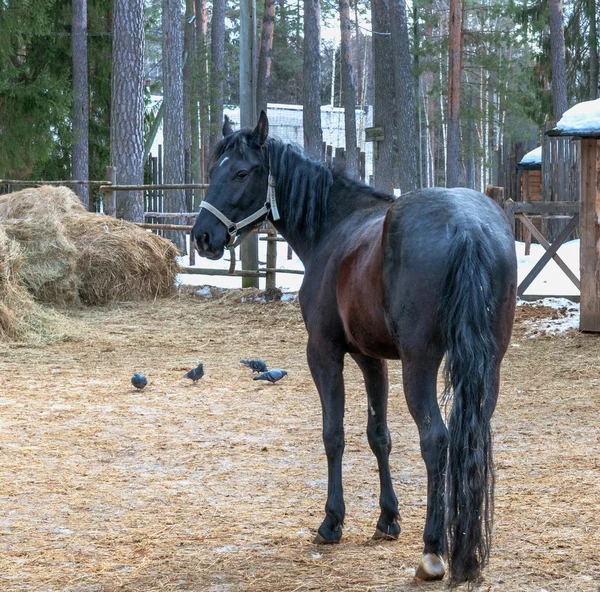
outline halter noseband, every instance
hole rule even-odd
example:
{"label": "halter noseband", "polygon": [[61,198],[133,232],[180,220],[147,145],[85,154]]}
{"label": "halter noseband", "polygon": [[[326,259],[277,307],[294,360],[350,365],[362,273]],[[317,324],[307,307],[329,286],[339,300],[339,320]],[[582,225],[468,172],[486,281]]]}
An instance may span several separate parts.
{"label": "halter noseband", "polygon": [[229,237],[226,247],[231,249],[236,247],[242,240],[241,236],[237,236],[239,230],[251,225],[260,218],[266,214],[268,218],[269,212],[272,216],[274,222],[280,219],[275,194],[275,185],[269,168],[268,186],[265,204],[257,211],[238,222],[233,222],[218,209],[205,201],[201,202],[200,209],[205,209],[216,217],[226,226]]}

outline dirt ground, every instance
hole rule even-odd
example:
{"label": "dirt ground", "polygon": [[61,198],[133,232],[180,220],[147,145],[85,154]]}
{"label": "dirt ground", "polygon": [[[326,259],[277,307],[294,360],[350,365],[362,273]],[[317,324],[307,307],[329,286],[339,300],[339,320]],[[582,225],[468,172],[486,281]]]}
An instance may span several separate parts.
{"label": "dirt ground", "polygon": [[[347,400],[344,478],[347,514],[342,544],[321,548],[310,543],[323,516],[326,490],[326,464],[321,441],[320,405],[305,360],[306,336],[297,304],[282,302],[266,304],[184,296],[174,299],[69,312],[73,335],[67,342],[38,346],[0,345],[0,581],[1,591],[261,591],[294,592],[302,590],[435,591],[447,589],[444,583],[421,584],[412,580],[421,549],[427,485],[416,430],[403,401],[400,364],[391,363],[390,428],[393,436],[392,469],[402,513],[402,534],[397,542],[371,542],[378,514],[378,481],[376,463],[366,441],[366,399],[359,371],[349,360],[346,371]],[[545,314],[545,310],[520,309],[504,369],[501,395],[494,422],[497,475],[495,531],[491,561],[485,573],[484,591],[597,591],[600,586],[600,336],[570,333],[560,337],[529,337],[524,321]],[[290,373],[278,386],[255,382],[238,360],[257,357]],[[206,376],[195,386],[181,375],[200,361],[205,362]],[[129,382],[134,369],[148,376],[149,386],[135,393]]]}

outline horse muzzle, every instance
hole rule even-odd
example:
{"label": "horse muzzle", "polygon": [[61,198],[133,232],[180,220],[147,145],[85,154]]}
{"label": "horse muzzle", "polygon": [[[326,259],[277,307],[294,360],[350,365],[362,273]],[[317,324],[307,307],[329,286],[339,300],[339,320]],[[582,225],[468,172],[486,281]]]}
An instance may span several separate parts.
{"label": "horse muzzle", "polygon": [[194,233],[194,241],[198,254],[202,257],[212,260],[218,260],[222,258],[224,253],[225,245],[220,246],[216,245],[211,236],[208,232],[201,232],[197,233]]}

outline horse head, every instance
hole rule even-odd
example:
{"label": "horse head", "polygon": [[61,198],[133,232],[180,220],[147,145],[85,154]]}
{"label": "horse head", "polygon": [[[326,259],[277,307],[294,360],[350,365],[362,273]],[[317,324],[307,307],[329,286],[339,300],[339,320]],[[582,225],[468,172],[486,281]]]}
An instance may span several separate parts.
{"label": "horse head", "polygon": [[234,133],[226,117],[223,129],[224,138],[216,147],[210,160],[209,171],[210,184],[193,228],[192,233],[198,253],[202,256],[213,260],[222,258],[225,248],[238,243],[245,234],[267,217],[271,209],[271,203],[268,190],[269,162],[267,149],[268,121],[266,114],[262,110],[255,130],[243,129]]}

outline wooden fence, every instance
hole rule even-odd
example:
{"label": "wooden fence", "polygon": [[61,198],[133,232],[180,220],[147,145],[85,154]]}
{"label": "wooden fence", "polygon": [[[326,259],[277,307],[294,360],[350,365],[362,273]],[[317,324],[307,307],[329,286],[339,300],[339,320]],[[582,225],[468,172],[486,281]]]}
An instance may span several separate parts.
{"label": "wooden fence", "polygon": [[[545,133],[556,125],[552,121],[543,126],[542,137],[541,194],[541,202],[571,202],[580,200],[579,144],[570,138],[549,136]],[[533,149],[538,145],[534,139],[524,141],[506,142],[499,148],[497,155],[497,185],[503,187],[505,198],[516,202],[527,201],[528,187],[523,187],[527,177],[524,171],[517,170],[517,165],[526,153]],[[557,213],[549,219],[547,215],[542,215],[540,222],[548,239],[553,241],[562,231],[569,221],[562,214]],[[519,226],[517,227],[516,238],[521,239]],[[570,238],[576,238],[576,232]]]}

